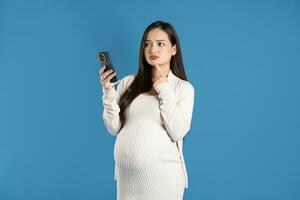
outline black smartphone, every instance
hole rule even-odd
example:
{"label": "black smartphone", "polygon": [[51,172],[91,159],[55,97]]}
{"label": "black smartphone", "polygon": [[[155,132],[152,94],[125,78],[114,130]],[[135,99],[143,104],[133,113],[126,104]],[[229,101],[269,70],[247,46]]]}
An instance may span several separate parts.
{"label": "black smartphone", "polygon": [[[101,51],[97,53],[97,57],[101,65],[102,66],[106,65],[104,72],[106,72],[106,71],[111,69],[114,71],[111,73],[115,72],[115,69],[114,69],[110,53],[107,51]],[[115,76],[109,81],[112,83],[114,83],[118,81],[116,76]]]}

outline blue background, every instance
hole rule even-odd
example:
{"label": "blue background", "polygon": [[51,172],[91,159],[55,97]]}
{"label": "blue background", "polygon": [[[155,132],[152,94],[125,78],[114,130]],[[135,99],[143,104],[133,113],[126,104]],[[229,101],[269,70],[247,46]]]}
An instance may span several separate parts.
{"label": "blue background", "polygon": [[194,85],[196,93],[192,127],[185,140],[184,152],[189,178],[189,187],[185,192],[185,200],[300,200],[300,89],[300,5],[299,1],[162,1],[158,0],[150,1],[27,1],[1,0],[0,6],[0,200],[28,199],[32,200],[99,199],[116,199],[116,187],[113,178],[114,169],[113,148],[115,138],[106,131],[102,119],[103,108],[101,98],[102,93],[98,73],[99,66],[95,53],[100,50],[110,50],[119,78],[137,72],[139,46],[144,29],[152,22],[160,19],[173,23],[180,38],[185,67],[190,82]]}

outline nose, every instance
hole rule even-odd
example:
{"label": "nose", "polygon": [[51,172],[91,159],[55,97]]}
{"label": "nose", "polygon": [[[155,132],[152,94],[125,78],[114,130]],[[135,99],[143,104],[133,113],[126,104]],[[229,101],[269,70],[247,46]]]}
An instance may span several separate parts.
{"label": "nose", "polygon": [[150,53],[156,52],[157,50],[156,45],[152,45],[149,50]]}

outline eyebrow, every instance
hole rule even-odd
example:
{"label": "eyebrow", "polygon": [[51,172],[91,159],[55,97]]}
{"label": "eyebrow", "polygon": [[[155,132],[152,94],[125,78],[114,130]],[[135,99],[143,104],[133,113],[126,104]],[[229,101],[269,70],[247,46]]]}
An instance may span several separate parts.
{"label": "eyebrow", "polygon": [[[155,40],[158,41],[167,41],[162,39],[160,40]],[[150,41],[151,43],[151,40],[147,40],[147,39],[144,41]]]}

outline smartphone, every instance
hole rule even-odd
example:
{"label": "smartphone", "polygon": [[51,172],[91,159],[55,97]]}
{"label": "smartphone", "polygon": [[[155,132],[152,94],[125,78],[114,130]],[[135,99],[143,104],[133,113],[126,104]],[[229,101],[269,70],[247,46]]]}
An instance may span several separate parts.
{"label": "smartphone", "polygon": [[[115,72],[115,69],[114,69],[110,53],[107,51],[101,51],[97,53],[97,57],[101,65],[102,66],[106,65],[104,72],[106,72],[106,71],[111,69],[114,71],[111,73]],[[115,83],[118,82],[116,75],[110,80],[111,83]]]}

